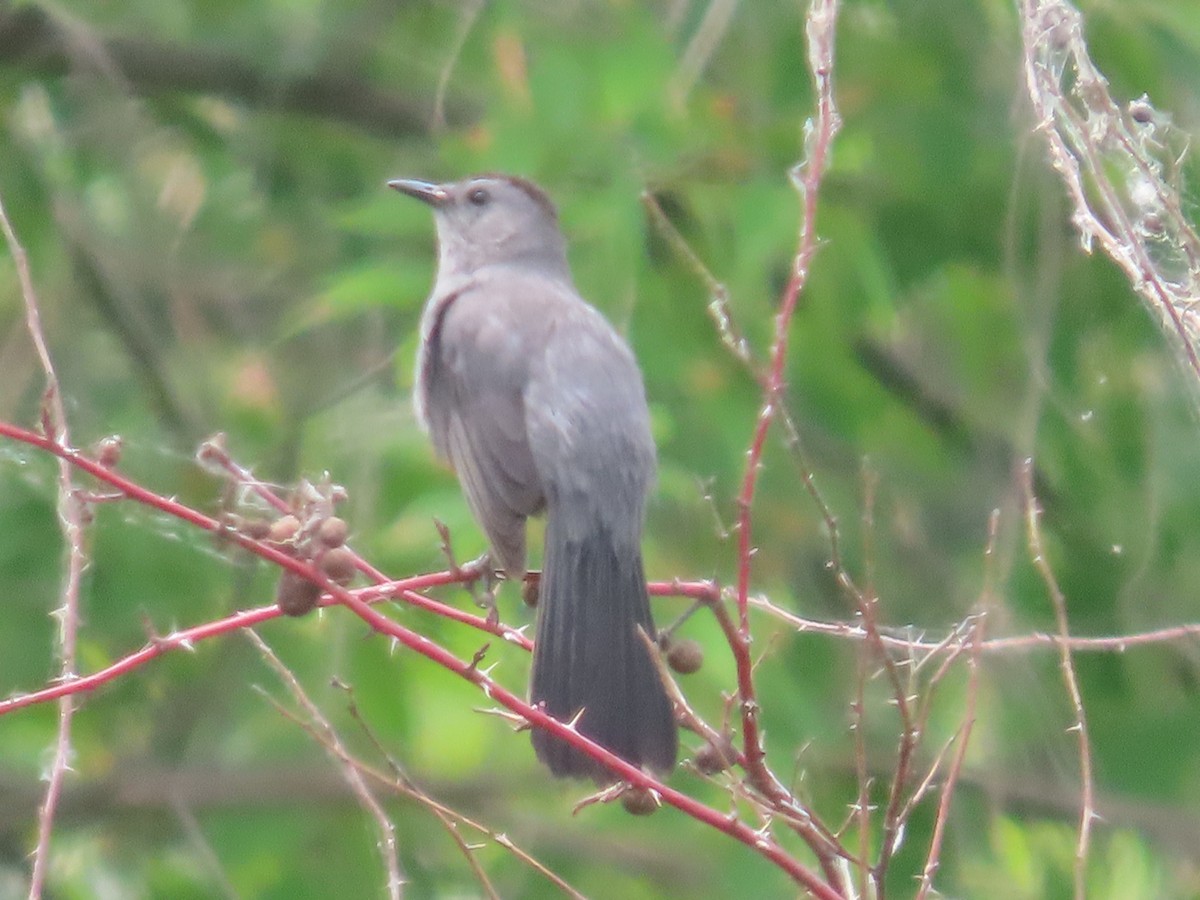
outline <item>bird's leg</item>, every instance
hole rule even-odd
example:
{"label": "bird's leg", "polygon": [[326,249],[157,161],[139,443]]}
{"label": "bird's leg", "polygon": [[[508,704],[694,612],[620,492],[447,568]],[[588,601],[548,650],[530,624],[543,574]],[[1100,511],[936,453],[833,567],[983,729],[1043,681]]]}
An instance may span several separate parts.
{"label": "bird's leg", "polygon": [[[495,567],[490,550],[486,551],[477,558],[459,567],[474,601],[478,607],[487,611],[487,621],[491,624],[496,624],[500,620],[496,600],[496,588],[506,575]],[[477,589],[482,586],[482,593]]]}
{"label": "bird's leg", "polygon": [[[495,569],[490,550],[485,552],[475,559],[460,565],[454,555],[448,526],[436,518],[434,522],[441,539],[441,548],[449,567],[450,572],[460,580],[470,594],[476,606],[487,610],[487,620],[493,624],[498,623],[498,613],[495,600],[496,585],[503,578],[503,574]],[[483,583],[483,594],[482,599],[477,588],[479,583]]]}

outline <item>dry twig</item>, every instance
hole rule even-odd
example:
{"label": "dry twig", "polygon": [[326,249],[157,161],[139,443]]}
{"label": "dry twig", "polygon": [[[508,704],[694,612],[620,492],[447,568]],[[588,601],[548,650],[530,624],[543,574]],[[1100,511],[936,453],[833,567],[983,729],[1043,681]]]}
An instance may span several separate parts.
{"label": "dry twig", "polygon": [[[60,683],[67,684],[75,679],[80,585],[85,566],[83,501],[74,483],[74,470],[68,461],[60,456],[58,464],[58,516],[67,550],[66,570],[60,595],[61,603],[52,614],[59,624]],[[40,309],[27,257],[0,200],[0,227],[17,269],[25,310],[27,330],[35,347],[45,381],[41,420],[44,437],[65,449],[69,444],[69,432],[59,384],[42,326]],[[39,815],[37,844],[33,854],[33,864],[28,897],[33,900],[40,897],[45,883],[55,811],[71,756],[70,733],[75,706],[73,695],[65,694],[59,698],[59,717],[53,757],[48,774],[45,796]]]}

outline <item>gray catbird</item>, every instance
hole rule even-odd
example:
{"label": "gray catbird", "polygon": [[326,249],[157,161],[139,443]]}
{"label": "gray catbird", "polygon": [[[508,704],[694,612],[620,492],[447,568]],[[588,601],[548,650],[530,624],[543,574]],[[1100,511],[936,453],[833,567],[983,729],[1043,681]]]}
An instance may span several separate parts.
{"label": "gray catbird", "polygon": [[[578,718],[578,730],[633,764],[666,772],[674,763],[678,746],[673,709],[639,629],[654,638],[640,548],[645,498],[654,476],[655,455],[642,379],[632,352],[606,320],[579,296],[573,284],[554,207],[543,191],[524,179],[502,175],[481,175],[449,184],[394,179],[389,186],[426,203],[434,209],[439,250],[436,280],[422,317],[415,390],[416,413],[439,454],[453,465],[472,511],[489,540],[492,557],[512,580],[526,574],[526,517],[546,512],[545,543],[530,699],[563,722]],[[555,775],[614,780],[603,765],[537,728],[532,737],[537,755]]]}

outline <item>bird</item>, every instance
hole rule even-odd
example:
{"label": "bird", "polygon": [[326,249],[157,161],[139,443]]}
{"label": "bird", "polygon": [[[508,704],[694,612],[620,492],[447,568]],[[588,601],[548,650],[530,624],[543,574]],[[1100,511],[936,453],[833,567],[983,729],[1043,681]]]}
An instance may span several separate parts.
{"label": "bird", "polygon": [[[473,515],[488,540],[490,560],[513,581],[527,574],[526,526],[528,517],[545,514],[545,527],[529,700],[637,768],[661,774],[674,768],[678,747],[675,713],[649,642],[656,640],[641,551],[646,503],[655,478],[656,453],[642,376],[632,350],[602,314],[582,298],[574,284],[555,206],[543,190],[523,177],[489,173],[445,183],[395,178],[388,186],[432,208],[438,245],[436,275],[421,317],[414,392],[414,410],[437,455],[453,467]],[[531,737],[537,757],[558,777],[587,778],[604,785],[619,780],[607,766],[547,730],[535,727]]]}

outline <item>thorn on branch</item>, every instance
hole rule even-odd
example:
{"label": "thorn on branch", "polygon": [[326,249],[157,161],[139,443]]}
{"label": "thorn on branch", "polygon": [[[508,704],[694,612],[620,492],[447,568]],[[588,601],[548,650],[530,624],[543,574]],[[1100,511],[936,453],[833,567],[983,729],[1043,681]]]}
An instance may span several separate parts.
{"label": "thorn on branch", "polygon": [[490,647],[490,642],[486,642],[474,653],[468,665],[467,672],[475,672],[485,657]]}
{"label": "thorn on branch", "polygon": [[497,717],[509,723],[513,728],[514,732],[518,733],[532,729],[531,723],[523,717],[506,709],[493,707],[489,708],[475,707],[473,711],[483,714]]}

